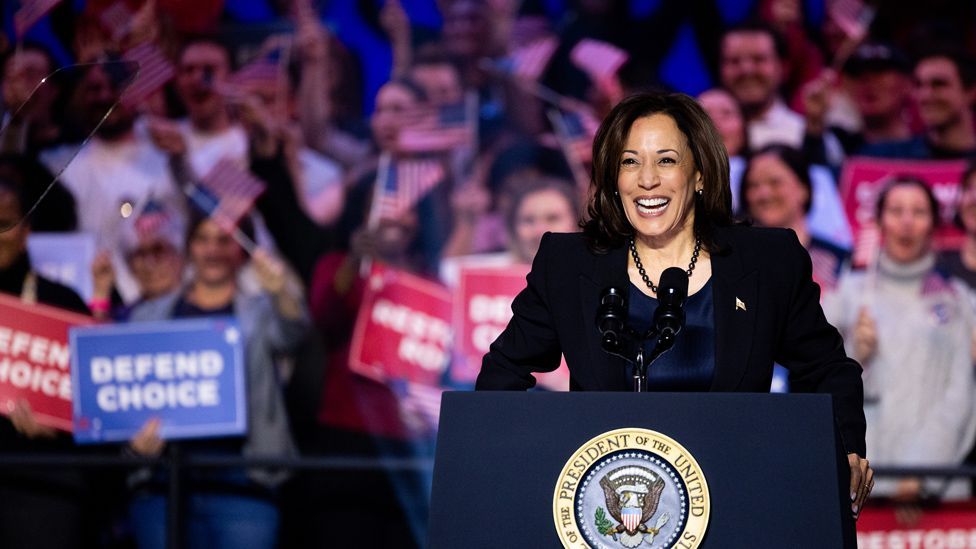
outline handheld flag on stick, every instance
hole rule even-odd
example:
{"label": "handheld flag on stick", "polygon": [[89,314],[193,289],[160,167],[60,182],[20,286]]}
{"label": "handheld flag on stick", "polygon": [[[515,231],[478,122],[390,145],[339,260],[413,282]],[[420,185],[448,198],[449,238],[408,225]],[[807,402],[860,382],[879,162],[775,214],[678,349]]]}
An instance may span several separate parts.
{"label": "handheld flag on stick", "polygon": [[228,96],[242,96],[249,87],[264,85],[278,85],[284,75],[283,56],[282,48],[278,48],[260,56],[243,66],[237,71],[228,77],[225,82],[221,83],[218,92]]}
{"label": "handheld flag on stick", "polygon": [[28,30],[32,27],[58,4],[61,0],[22,0],[20,8],[15,12],[13,17],[14,23],[14,33],[18,40],[24,36]]}
{"label": "handheld flag on stick", "polygon": [[392,172],[386,175],[382,184],[377,187],[378,192],[373,199],[372,208],[376,211],[375,215],[378,219],[398,217],[408,210],[413,207],[444,179],[445,171],[441,161],[434,159],[409,159],[399,161],[394,164]]}
{"label": "handheld flag on stick", "polygon": [[132,20],[135,14],[130,10],[124,0],[118,0],[103,10],[99,15],[99,21],[105,29],[109,31],[113,41],[117,42],[129,34],[132,29]]}
{"label": "handheld flag on stick", "polygon": [[474,121],[469,119],[469,109],[467,103],[461,103],[423,108],[415,118],[416,122],[406,126],[401,130],[398,137],[400,150],[409,153],[432,152],[442,152],[473,144],[475,140]]}
{"label": "handheld flag on stick", "polygon": [[255,249],[255,243],[240,231],[237,225],[240,219],[249,212],[255,201],[265,190],[265,184],[260,180],[241,168],[231,160],[224,158],[216,164],[198,185],[190,184],[184,190],[193,204],[205,213],[222,228],[232,234],[241,246],[250,253]]}
{"label": "handheld flag on stick", "polygon": [[162,87],[175,76],[175,69],[158,48],[153,43],[144,43],[127,51],[123,56],[124,61],[138,63],[139,68],[134,80],[123,95],[121,101],[123,105],[133,108],[137,106]]}
{"label": "handheld flag on stick", "polygon": [[628,54],[623,50],[611,44],[589,38],[585,38],[575,45],[570,54],[571,61],[595,82],[613,77],[629,58]]}
{"label": "handheld flag on stick", "polygon": [[514,76],[532,80],[537,80],[541,75],[548,65],[558,46],[558,41],[555,37],[550,36],[540,38],[525,46],[515,50],[505,59],[501,61],[501,69]]}
{"label": "handheld flag on stick", "polygon": [[841,30],[845,36],[845,40],[838,49],[832,64],[832,68],[839,72],[847,60],[866,37],[876,14],[875,8],[866,4],[861,0],[833,0],[828,3],[828,16]]}

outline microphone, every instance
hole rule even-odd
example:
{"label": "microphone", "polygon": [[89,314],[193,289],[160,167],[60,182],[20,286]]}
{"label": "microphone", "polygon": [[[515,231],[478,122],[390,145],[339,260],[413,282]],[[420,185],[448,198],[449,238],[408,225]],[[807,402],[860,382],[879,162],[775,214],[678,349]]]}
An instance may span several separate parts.
{"label": "microphone", "polygon": [[627,316],[627,310],[626,299],[619,289],[615,287],[609,287],[603,290],[596,316],[596,325],[602,337],[601,345],[606,352],[619,353],[622,347],[621,340],[624,335]]}
{"label": "microphone", "polygon": [[683,309],[684,302],[687,297],[689,280],[685,271],[678,267],[671,267],[663,271],[659,282],[657,296],[659,304],[654,314],[654,325],[655,329],[665,341],[671,340],[683,327],[685,323],[685,313]]}

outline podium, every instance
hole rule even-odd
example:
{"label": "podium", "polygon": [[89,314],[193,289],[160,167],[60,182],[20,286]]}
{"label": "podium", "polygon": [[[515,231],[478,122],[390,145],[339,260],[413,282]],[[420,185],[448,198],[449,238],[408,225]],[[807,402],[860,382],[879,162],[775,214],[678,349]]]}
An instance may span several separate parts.
{"label": "podium", "polygon": [[[645,549],[669,546],[715,548],[758,547],[823,548],[856,547],[854,524],[850,511],[848,464],[835,430],[829,395],[800,394],[690,393],[632,393],[456,392],[444,394],[434,468],[428,546],[433,549],[462,547],[553,548],[564,546]],[[691,533],[691,523],[700,521],[704,494],[708,497],[705,530]],[[652,446],[640,433],[646,430],[661,436]],[[650,452],[633,446],[642,439]],[[649,516],[641,526],[634,523]]]}

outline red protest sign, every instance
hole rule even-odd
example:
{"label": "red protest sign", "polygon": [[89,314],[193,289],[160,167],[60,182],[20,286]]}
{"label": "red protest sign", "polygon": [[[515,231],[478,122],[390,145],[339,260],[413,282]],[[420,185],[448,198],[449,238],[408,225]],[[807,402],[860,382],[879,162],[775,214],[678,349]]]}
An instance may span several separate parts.
{"label": "red protest sign", "polygon": [[459,383],[474,383],[481,368],[482,358],[488,351],[490,345],[505,328],[512,316],[511,305],[514,298],[525,286],[529,265],[514,264],[506,267],[460,267],[454,310],[457,348],[456,358],[451,371],[452,380]]}
{"label": "red protest sign", "polygon": [[874,507],[869,503],[860,514],[857,525],[858,547],[884,549],[910,547],[976,547],[976,504],[968,500],[967,502],[944,503],[934,508],[921,508],[914,522],[906,523],[900,508],[894,506]]}
{"label": "red protest sign", "polygon": [[953,223],[960,192],[960,178],[965,168],[965,161],[939,161],[893,160],[863,157],[853,157],[846,162],[841,176],[840,191],[845,210],[855,242],[854,259],[855,266],[863,266],[873,255],[873,249],[878,246],[877,228],[874,220],[878,195],[885,184],[894,176],[906,175],[920,179],[930,186],[940,206],[940,226],[934,237],[934,246],[939,249],[958,247],[963,239],[962,231]]}
{"label": "red protest sign", "polygon": [[[451,372],[452,381],[464,384],[475,382],[481,367],[483,356],[488,352],[490,344],[502,333],[512,317],[511,305],[516,295],[526,287],[526,277],[530,266],[526,264],[514,264],[506,266],[490,267],[460,266],[454,312],[457,350]],[[568,371],[564,363],[557,371],[535,375],[538,383],[548,389],[568,390]]]}
{"label": "red protest sign", "polygon": [[0,294],[0,413],[8,415],[17,399],[26,399],[40,424],[71,432],[72,418],[69,341],[68,332],[70,327],[94,323],[92,318],[43,305],[24,303],[16,297]]}
{"label": "red protest sign", "polygon": [[431,386],[439,386],[441,377],[449,362],[451,338],[451,295],[445,287],[406,272],[373,264],[354,329],[350,355],[350,370],[382,382],[401,380]]}

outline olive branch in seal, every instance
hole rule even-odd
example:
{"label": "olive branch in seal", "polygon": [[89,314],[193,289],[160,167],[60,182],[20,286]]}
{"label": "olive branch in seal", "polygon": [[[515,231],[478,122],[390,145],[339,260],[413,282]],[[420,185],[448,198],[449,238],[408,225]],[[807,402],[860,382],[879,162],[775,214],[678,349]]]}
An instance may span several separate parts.
{"label": "olive branch in seal", "polygon": [[599,533],[602,535],[607,535],[615,530],[613,523],[607,519],[604,509],[602,507],[598,507],[595,512],[595,524]]}

